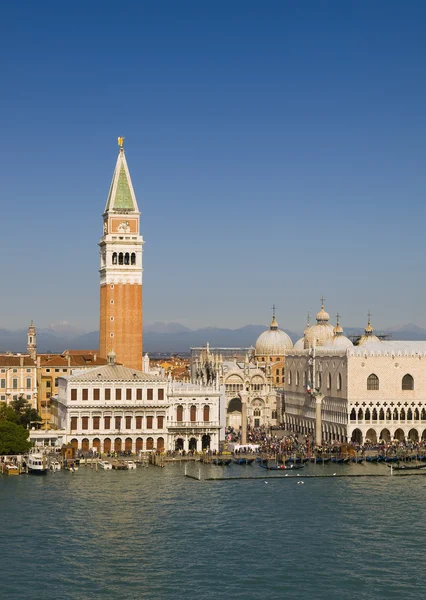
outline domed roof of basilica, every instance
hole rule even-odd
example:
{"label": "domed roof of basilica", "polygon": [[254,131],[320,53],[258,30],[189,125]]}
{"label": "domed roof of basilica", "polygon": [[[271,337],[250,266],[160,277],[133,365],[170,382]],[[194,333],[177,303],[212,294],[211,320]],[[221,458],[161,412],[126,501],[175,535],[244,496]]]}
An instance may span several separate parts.
{"label": "domed roof of basilica", "polygon": [[275,317],[275,312],[274,312],[272,321],[270,325],[270,329],[262,333],[257,339],[255,347],[255,354],[257,357],[272,356],[283,356],[286,350],[291,349],[293,345],[291,338],[283,331],[278,329],[278,324]]}
{"label": "domed roof of basilica", "polygon": [[343,335],[343,329],[340,324],[339,319],[339,315],[337,315],[337,320],[336,325],[333,330],[334,334],[333,338],[323,346],[326,347],[331,347],[346,348],[353,347],[353,343],[350,339]]}
{"label": "domed roof of basilica", "polygon": [[368,323],[365,329],[365,333],[364,334],[359,340],[357,345],[360,346],[378,342],[381,342],[380,338],[379,338],[375,335],[374,334],[373,329],[371,325],[371,313],[369,313],[368,316]]}
{"label": "domed roof of basilica", "polygon": [[324,299],[322,299],[321,309],[316,316],[317,323],[313,326],[309,328],[305,335],[305,347],[322,346],[333,339],[334,333],[333,326],[329,322],[329,315],[324,308]]}
{"label": "domed roof of basilica", "polygon": [[303,337],[301,338],[295,342],[293,349],[296,350],[304,350],[305,338]]}

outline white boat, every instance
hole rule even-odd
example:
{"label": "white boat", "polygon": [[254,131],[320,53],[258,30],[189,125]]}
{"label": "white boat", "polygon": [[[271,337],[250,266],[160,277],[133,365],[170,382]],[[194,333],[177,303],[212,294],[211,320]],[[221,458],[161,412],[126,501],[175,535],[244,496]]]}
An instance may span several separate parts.
{"label": "white boat", "polygon": [[128,470],[133,470],[137,468],[136,464],[133,460],[129,460],[128,462],[127,460],[127,466]]}
{"label": "white boat", "polygon": [[101,460],[98,464],[100,468],[104,469],[105,470],[112,470],[112,465],[110,462]]}
{"label": "white boat", "polygon": [[29,474],[43,475],[47,473],[48,469],[46,459],[42,454],[38,453],[29,454],[27,464]]}
{"label": "white boat", "polygon": [[55,471],[60,471],[62,467],[59,461],[52,461],[49,466],[49,469],[54,472]]}

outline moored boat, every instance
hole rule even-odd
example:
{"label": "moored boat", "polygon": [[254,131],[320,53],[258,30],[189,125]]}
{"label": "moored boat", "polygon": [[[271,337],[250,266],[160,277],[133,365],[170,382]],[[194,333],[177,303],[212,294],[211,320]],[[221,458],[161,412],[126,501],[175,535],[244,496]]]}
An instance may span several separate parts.
{"label": "moored boat", "polygon": [[38,453],[31,453],[28,457],[27,464],[28,474],[43,475],[47,474],[48,468],[46,462],[46,458],[42,454]]}
{"label": "moored boat", "polygon": [[386,464],[387,467],[397,471],[416,470],[422,469],[426,468],[426,464],[418,465],[413,465],[399,464],[395,465],[391,464]]}
{"label": "moored boat", "polygon": [[112,464],[108,461],[101,460],[98,464],[100,468],[104,469],[105,470],[112,470]]}
{"label": "moored boat", "polygon": [[2,469],[3,474],[8,475],[19,475],[20,473],[20,467],[17,465],[9,463],[3,465],[3,471]]}

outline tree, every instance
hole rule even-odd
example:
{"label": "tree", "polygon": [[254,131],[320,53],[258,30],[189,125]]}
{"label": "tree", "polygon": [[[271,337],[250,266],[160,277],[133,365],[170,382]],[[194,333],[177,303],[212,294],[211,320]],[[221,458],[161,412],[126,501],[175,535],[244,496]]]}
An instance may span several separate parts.
{"label": "tree", "polygon": [[10,404],[16,416],[16,422],[20,424],[26,428],[30,428],[32,423],[42,422],[42,418],[38,413],[36,409],[32,408],[31,404],[21,395],[17,399],[12,401]]}
{"label": "tree", "polygon": [[0,422],[8,421],[11,422],[17,423],[19,419],[19,417],[15,412],[11,406],[6,404],[5,402],[1,402],[0,405]]}
{"label": "tree", "polygon": [[24,427],[10,421],[5,420],[0,422],[0,455],[11,454],[19,454],[27,452],[30,448],[31,444],[28,439],[30,433]]}

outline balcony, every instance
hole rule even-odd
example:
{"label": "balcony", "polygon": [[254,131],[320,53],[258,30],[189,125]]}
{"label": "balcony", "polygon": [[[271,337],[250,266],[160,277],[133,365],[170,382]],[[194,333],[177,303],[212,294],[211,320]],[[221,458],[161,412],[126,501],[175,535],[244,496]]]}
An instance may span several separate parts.
{"label": "balcony", "polygon": [[220,427],[219,421],[169,421],[167,425],[167,429],[199,429],[204,428]]}

